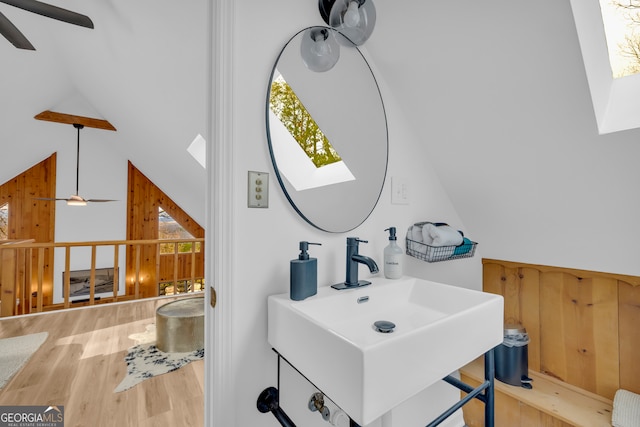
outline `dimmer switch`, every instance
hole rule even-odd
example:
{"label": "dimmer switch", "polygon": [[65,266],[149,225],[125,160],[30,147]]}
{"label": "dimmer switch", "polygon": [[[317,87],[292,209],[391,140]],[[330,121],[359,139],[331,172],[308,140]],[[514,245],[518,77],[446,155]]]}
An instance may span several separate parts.
{"label": "dimmer switch", "polygon": [[269,176],[268,173],[262,172],[248,171],[248,208],[268,208],[268,181]]}

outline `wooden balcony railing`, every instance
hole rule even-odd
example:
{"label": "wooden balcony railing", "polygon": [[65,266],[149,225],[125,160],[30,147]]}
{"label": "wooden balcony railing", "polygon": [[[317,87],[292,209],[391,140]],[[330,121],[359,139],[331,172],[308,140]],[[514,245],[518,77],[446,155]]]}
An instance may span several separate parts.
{"label": "wooden balcony railing", "polygon": [[[28,240],[0,241],[0,317],[54,310],[79,305],[71,299],[71,280],[72,248],[86,248],[90,249],[89,286],[88,300],[83,300],[82,305],[89,305],[158,296],[159,283],[187,281],[195,285],[196,281],[202,282],[204,275],[204,238],[199,238],[187,239],[94,241],[90,242],[38,243]],[[96,274],[97,252],[98,247],[112,248],[113,270],[113,288],[108,297],[96,298]],[[63,302],[54,303],[53,292],[54,273],[59,275],[60,271],[54,271],[54,254],[57,248],[64,248]],[[120,290],[120,267],[123,247],[126,251],[126,281],[123,294]],[[161,253],[161,247],[166,248],[173,244],[173,254]],[[190,244],[190,252],[178,252],[185,243]],[[142,288],[144,278],[151,278],[152,284],[147,280]],[[104,261],[103,248],[101,252]]]}

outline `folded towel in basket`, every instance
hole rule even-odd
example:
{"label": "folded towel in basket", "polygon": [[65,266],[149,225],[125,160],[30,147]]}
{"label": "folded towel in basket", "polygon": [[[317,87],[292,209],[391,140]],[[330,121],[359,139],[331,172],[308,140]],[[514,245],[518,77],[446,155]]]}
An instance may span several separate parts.
{"label": "folded towel in basket", "polygon": [[463,243],[455,248],[453,254],[453,256],[457,255],[461,255],[465,254],[469,252],[473,246],[473,244],[471,240],[465,237],[463,239]]}
{"label": "folded towel in basket", "polygon": [[614,396],[612,418],[612,427],[640,427],[640,395],[634,393],[623,389],[619,389]]}
{"label": "folded towel in basket", "polygon": [[412,240],[416,242],[423,242],[422,225],[420,224],[416,224],[410,227],[409,226],[408,233],[409,239]]}
{"label": "folded towel in basket", "polygon": [[413,225],[408,228],[407,233],[407,238],[409,239],[407,242],[407,249],[420,253],[425,254],[427,249],[427,247],[423,244],[422,235],[422,225]]}
{"label": "folded towel in basket", "polygon": [[463,244],[463,234],[448,225],[441,225],[437,226],[431,223],[426,223],[422,228],[423,240],[424,242],[431,241],[430,246],[457,246]]}

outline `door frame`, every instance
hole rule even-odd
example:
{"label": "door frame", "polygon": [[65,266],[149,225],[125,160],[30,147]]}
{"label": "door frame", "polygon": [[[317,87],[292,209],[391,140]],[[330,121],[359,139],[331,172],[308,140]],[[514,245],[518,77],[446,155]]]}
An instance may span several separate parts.
{"label": "door frame", "polygon": [[208,23],[208,58],[209,69],[207,73],[207,162],[206,263],[205,268],[207,301],[211,301],[212,294],[215,289],[215,309],[208,305],[205,314],[205,426],[235,426],[235,367],[233,361],[232,333],[233,259],[234,250],[233,179],[233,44],[234,11],[233,0],[210,0],[209,4]]}

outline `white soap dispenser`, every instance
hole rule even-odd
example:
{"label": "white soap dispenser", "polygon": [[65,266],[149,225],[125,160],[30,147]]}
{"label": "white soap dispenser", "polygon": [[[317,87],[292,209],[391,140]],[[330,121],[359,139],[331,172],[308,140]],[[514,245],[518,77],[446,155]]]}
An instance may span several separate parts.
{"label": "white soap dispenser", "polygon": [[389,243],[384,250],[384,274],[387,279],[399,279],[403,273],[403,251],[397,243],[396,231],[396,227],[390,227],[384,231],[389,231]]}

